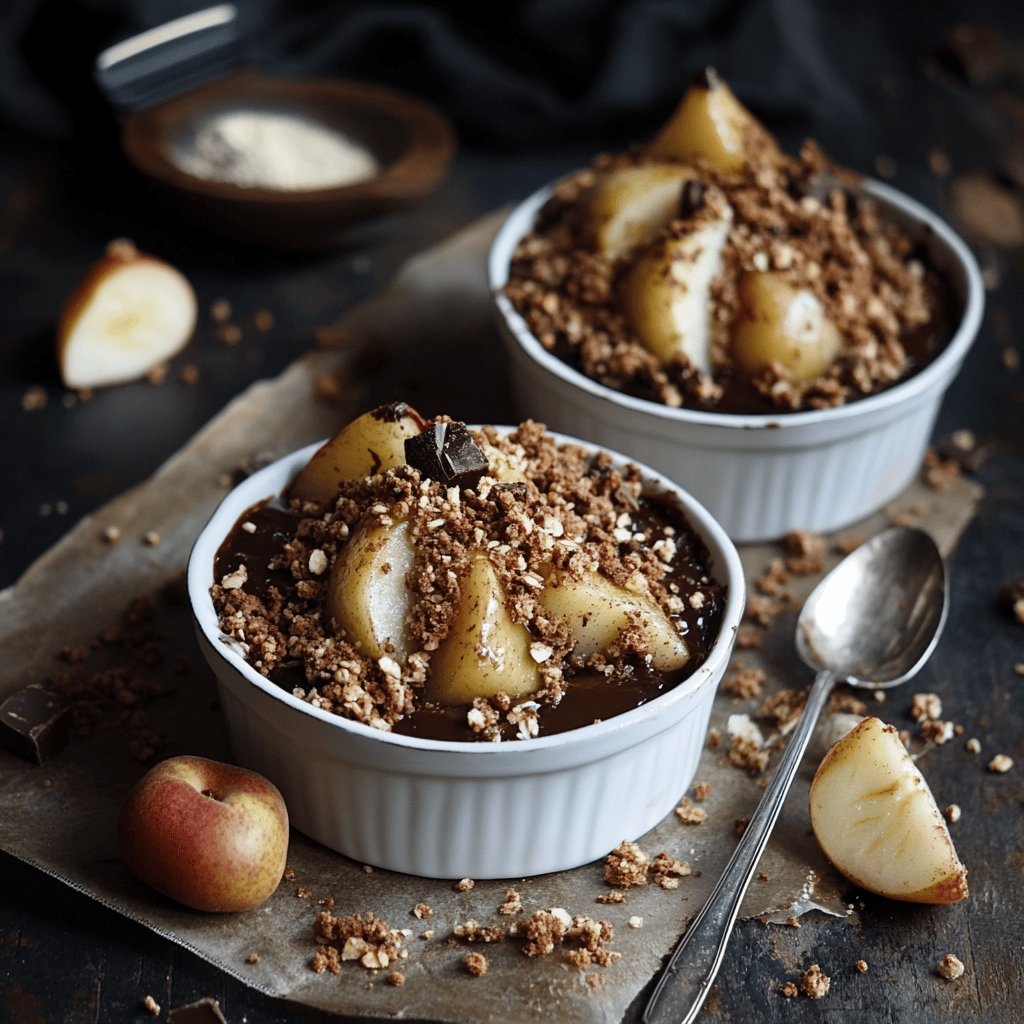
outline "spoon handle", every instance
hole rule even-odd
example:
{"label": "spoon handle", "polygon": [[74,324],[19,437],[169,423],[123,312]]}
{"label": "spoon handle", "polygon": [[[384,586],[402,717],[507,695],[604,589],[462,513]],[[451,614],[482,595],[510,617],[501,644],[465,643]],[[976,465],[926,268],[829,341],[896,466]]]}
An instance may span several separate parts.
{"label": "spoon handle", "polygon": [[680,941],[648,1001],[642,1017],[643,1024],[692,1024],[702,1006],[721,964],[742,900],[778,817],[818,718],[834,685],[835,677],[830,671],[822,671],[817,676],[808,696],[806,704],[772,781],[766,790],[713,892]]}

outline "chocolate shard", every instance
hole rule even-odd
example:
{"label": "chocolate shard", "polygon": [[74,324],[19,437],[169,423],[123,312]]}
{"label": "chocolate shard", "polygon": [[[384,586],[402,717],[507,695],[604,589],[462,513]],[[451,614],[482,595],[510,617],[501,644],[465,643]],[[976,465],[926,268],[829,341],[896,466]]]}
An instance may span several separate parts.
{"label": "chocolate shard", "polygon": [[421,434],[405,440],[405,457],[408,464],[420,471],[423,476],[433,479],[447,487],[456,486],[462,489],[474,488],[490,468],[485,454],[478,446],[464,423],[440,421],[428,425]]}
{"label": "chocolate shard", "polygon": [[52,691],[37,683],[32,683],[13,693],[0,704],[0,744],[25,759],[41,765],[66,745],[71,733],[72,716],[70,704]]}

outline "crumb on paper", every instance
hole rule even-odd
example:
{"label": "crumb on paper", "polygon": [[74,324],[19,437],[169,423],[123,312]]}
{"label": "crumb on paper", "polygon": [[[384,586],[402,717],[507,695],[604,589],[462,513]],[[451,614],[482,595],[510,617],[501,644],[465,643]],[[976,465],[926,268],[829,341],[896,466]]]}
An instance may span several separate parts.
{"label": "crumb on paper", "polygon": [[856,971],[861,974],[867,973],[869,969],[869,966],[866,960],[862,959],[858,959],[854,966]]}
{"label": "crumb on paper", "polygon": [[965,749],[971,753],[979,753],[982,748],[980,741],[976,738],[972,737],[967,740],[965,744]]}
{"label": "crumb on paper", "polygon": [[313,930],[315,941],[318,947],[310,962],[310,969],[317,974],[327,972],[339,974],[343,962],[356,961],[368,970],[382,969],[407,956],[403,943],[407,933],[390,927],[387,922],[372,913],[355,914],[340,918],[327,911],[320,911],[316,917]]}
{"label": "crumb on paper", "polygon": [[158,1016],[161,1012],[161,1008],[152,995],[147,994],[143,1001],[143,1008],[149,1013],[154,1016]]}
{"label": "crumb on paper", "polygon": [[245,960],[245,964],[254,965],[259,963],[261,958],[258,952],[253,951],[248,954]]}
{"label": "crumb on paper", "polygon": [[469,951],[463,959],[463,964],[468,973],[474,977],[480,977],[486,974],[489,966],[488,961],[485,955],[478,951]]}
{"label": "crumb on paper", "polygon": [[955,980],[961,977],[964,973],[965,967],[962,961],[952,953],[946,953],[936,966],[935,971],[941,977],[947,980]]}
{"label": "crumb on paper", "polygon": [[721,690],[730,695],[742,699],[756,698],[762,695],[763,685],[766,680],[766,674],[762,669],[752,666],[747,666],[731,671],[722,681]]}
{"label": "crumb on paper", "polygon": [[953,824],[957,823],[960,819],[962,814],[960,806],[954,803],[950,803],[945,809],[944,816],[948,823]]}
{"label": "crumb on paper", "polygon": [[159,545],[161,541],[160,533],[154,530],[150,530],[144,534],[143,539],[144,544],[149,547],[155,547]]}
{"label": "crumb on paper", "polygon": [[688,798],[684,797],[680,803],[675,809],[675,813],[678,819],[682,824],[689,825],[700,825],[707,821],[708,813],[706,809],[699,807],[695,807]]}
{"label": "crumb on paper", "polygon": [[1013,768],[1014,762],[1012,758],[1007,755],[1001,753],[994,756],[988,763],[987,768],[989,772],[1001,774],[1008,772]]}
{"label": "crumb on paper", "polygon": [[497,910],[500,915],[507,916],[518,914],[523,911],[523,906],[521,896],[519,892],[515,890],[508,890],[504,900]]}
{"label": "crumb on paper", "polygon": [[647,885],[647,876],[650,864],[650,858],[637,844],[624,840],[607,857],[605,862],[604,879],[609,885],[620,888],[638,887]]}
{"label": "crumb on paper", "polygon": [[419,902],[411,910],[412,915],[418,919],[422,919],[432,917],[434,912],[431,906],[423,902]]}
{"label": "crumb on paper", "polygon": [[475,880],[467,877],[456,882],[453,887],[456,892],[465,892],[470,891],[475,888]]}

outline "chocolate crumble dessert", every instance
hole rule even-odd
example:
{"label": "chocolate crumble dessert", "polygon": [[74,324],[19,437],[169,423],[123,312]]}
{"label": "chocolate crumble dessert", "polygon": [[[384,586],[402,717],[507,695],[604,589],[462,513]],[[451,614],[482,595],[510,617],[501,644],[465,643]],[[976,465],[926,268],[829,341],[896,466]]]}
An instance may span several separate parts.
{"label": "chocolate crumble dessert", "polygon": [[839,406],[895,385],[931,362],[949,338],[956,314],[947,283],[928,261],[924,238],[915,238],[888,220],[876,200],[859,190],[860,178],[833,163],[810,141],[795,158],[785,153],[715,74],[709,71],[692,86],[656,138],[626,153],[600,155],[591,166],[558,182],[513,256],[505,294],[542,346],[606,387],[669,406],[739,414],[772,414]]}
{"label": "chocolate crumble dessert", "polygon": [[726,594],[711,572],[709,553],[673,495],[649,488],[634,465],[616,466],[608,454],[557,441],[532,421],[506,432],[493,428],[471,429],[442,415],[429,422],[405,404],[393,404],[359,416],[317,451],[286,491],[245,511],[217,553],[212,596],[222,629],[256,670],[311,705],[384,731],[437,739],[493,741],[530,738],[577,728],[635,708],[677,685],[704,661],[718,634]]}

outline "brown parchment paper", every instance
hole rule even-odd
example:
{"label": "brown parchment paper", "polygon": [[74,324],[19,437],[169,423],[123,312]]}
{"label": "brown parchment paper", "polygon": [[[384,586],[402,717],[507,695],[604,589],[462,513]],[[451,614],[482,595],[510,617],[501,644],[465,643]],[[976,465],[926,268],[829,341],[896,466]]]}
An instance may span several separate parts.
{"label": "brown parchment paper", "polygon": [[[598,905],[594,899],[606,890],[601,862],[542,878],[481,883],[461,893],[451,884],[367,869],[292,832],[289,876],[265,906],[244,915],[204,915],[177,907],[136,883],[118,860],[113,828],[123,795],[147,767],[132,756],[124,723],[115,710],[42,768],[0,750],[0,835],[4,849],[194,952],[265,993],[358,1018],[388,1017],[447,1022],[523,1021],[617,1022],[636,1014],[641,995],[716,881],[735,844],[734,820],[750,815],[762,792],[758,781],[726,762],[728,715],[755,712],[760,701],[718,696],[712,722],[724,738],[721,748],[705,750],[696,778],[710,783],[705,824],[684,825],[672,814],[638,842],[651,855],[664,851],[691,864],[695,872],[671,892],[654,885],[630,891],[625,905]],[[372,369],[353,359],[351,346],[308,354],[275,380],[259,383],[240,396],[148,480],[84,520],[0,596],[0,694],[70,668],[57,656],[64,646],[88,644],[114,623],[132,594],[155,594],[184,569],[192,541],[223,494],[222,475],[255,458],[270,458],[331,433],[353,413],[383,401],[405,397],[427,414],[444,411],[476,423],[514,420],[483,271],[486,249],[501,217],[496,213],[410,262],[387,289],[352,313],[342,324],[347,337],[369,345],[377,357]],[[146,704],[147,723],[162,739],[157,758],[185,752],[229,759],[212,676],[201,661],[183,601],[158,595],[152,627],[163,636],[164,658],[141,669],[168,692]],[[579,974],[558,955],[528,960],[515,941],[481,947],[491,964],[485,979],[472,979],[460,964],[467,948],[444,942],[458,922],[509,923],[496,912],[510,887],[520,892],[525,913],[555,906],[612,922],[619,962]],[[812,910],[846,917],[842,886],[810,838],[806,809],[806,786],[823,745],[809,755],[762,862],[741,913],[775,922]],[[312,920],[328,896],[337,915],[372,911],[397,928],[407,928],[404,988],[391,987],[356,964],[347,962],[338,976],[311,972]],[[792,640],[796,611],[817,577],[791,581],[792,606],[774,622],[761,649],[737,651],[733,666],[758,666],[767,674],[765,692],[808,685],[811,673],[795,657]],[[949,551],[973,513],[981,491],[962,478],[941,492],[914,485],[898,502]],[[85,669],[115,669],[135,656],[115,643],[94,644]],[[349,409],[312,400],[315,380],[324,373],[338,373]],[[741,550],[749,581],[781,552],[771,544]],[[882,513],[848,532],[867,537],[889,522]],[[410,911],[418,903],[430,904],[434,915],[419,921]],[[116,545],[101,539],[107,526],[122,531]],[[161,538],[155,546],[143,541],[151,530]]]}

